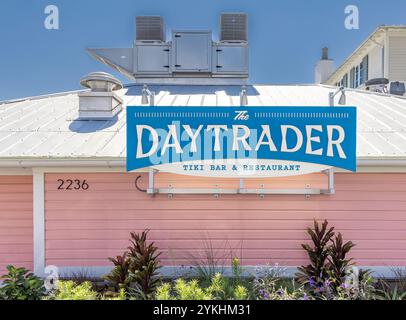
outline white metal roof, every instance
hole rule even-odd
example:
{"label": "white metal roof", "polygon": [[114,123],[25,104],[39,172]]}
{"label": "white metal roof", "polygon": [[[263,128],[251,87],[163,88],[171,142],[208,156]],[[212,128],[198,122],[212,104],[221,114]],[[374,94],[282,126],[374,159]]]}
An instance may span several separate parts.
{"label": "white metal roof", "polygon": [[[104,121],[77,121],[78,109],[78,92],[67,92],[69,93],[25,99],[0,103],[0,165],[8,160],[95,160],[99,159],[124,160],[126,155],[126,134],[125,107],[116,120]],[[347,105],[358,107],[358,131],[357,138],[359,159],[406,160],[406,98],[354,90],[348,90],[347,95]],[[239,104],[240,86],[197,86],[158,85],[149,87],[156,92],[156,105],[161,106],[231,106]],[[250,106],[328,106],[328,93],[337,88],[318,85],[248,85],[248,100]],[[117,92],[123,98],[126,105],[141,105],[141,86],[136,85],[127,87]]]}

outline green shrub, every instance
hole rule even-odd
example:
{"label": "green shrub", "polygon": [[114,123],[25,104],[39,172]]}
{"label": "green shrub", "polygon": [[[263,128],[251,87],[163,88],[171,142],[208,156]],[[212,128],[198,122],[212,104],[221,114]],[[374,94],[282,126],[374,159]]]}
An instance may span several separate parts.
{"label": "green shrub", "polygon": [[118,256],[115,258],[109,258],[110,261],[114,264],[114,268],[113,269],[108,275],[104,276],[104,279],[115,285],[118,289],[121,288],[126,288],[130,285],[129,268],[129,264],[130,262],[128,258],[127,260],[127,252],[125,252],[122,256]]}
{"label": "green shrub", "polygon": [[165,283],[163,284],[157,288],[156,293],[156,297],[155,295],[156,300],[174,300],[174,299],[171,295],[171,286],[169,283]]}
{"label": "green shrub", "polygon": [[220,272],[215,273],[210,279],[209,283],[203,278],[201,284],[206,286],[208,289],[212,290],[215,299],[219,299],[224,300],[231,299],[244,300],[248,299],[249,295],[248,287],[251,287],[252,279],[248,278],[243,278],[244,269],[241,265],[240,261],[237,257],[233,257],[231,261],[231,265],[232,277],[223,277]]}
{"label": "green shrub", "polygon": [[124,254],[115,258],[108,258],[114,265],[114,269],[107,275],[103,277],[117,288],[124,289],[129,297],[140,299],[150,299],[154,294],[156,289],[160,283],[160,280],[158,276],[158,271],[160,267],[159,257],[161,254],[153,243],[147,243],[148,229],[140,234],[131,233],[131,246],[129,246]]}
{"label": "green shrub", "polygon": [[40,300],[45,294],[46,290],[44,286],[44,281],[30,272],[24,268],[17,268],[12,265],[7,266],[8,273],[0,278],[4,282],[0,288],[0,299],[9,300]]}
{"label": "green shrub", "polygon": [[102,300],[127,300],[127,295],[125,289],[121,288],[118,293],[119,294],[115,294],[112,296],[103,295]]}
{"label": "green shrub", "polygon": [[157,288],[156,293],[156,300],[212,300],[213,298],[210,292],[200,287],[197,280],[186,281],[183,279],[176,279],[172,289],[172,286],[168,283],[166,283]]}
{"label": "green shrub", "polygon": [[236,280],[240,281],[244,270],[241,266],[240,260],[236,257],[235,256],[232,260],[232,269],[233,275]]}
{"label": "green shrub", "polygon": [[355,268],[351,268],[353,265],[352,259],[346,257],[355,245],[350,241],[344,242],[341,233],[335,236],[334,232],[334,228],[327,229],[328,223],[326,219],[320,228],[316,220],[314,223],[314,230],[308,229],[308,233],[311,237],[313,243],[312,247],[306,244],[301,245],[308,254],[310,261],[310,265],[300,267],[297,275],[297,280],[300,284],[304,285],[310,294],[317,299],[338,300],[368,300],[377,298],[377,292],[374,284],[374,280],[368,270],[359,270]]}
{"label": "green shrub", "polygon": [[282,267],[281,269],[277,263],[273,266],[265,267],[261,267],[256,269],[256,275],[253,281],[253,298],[260,300],[309,300],[312,298],[307,295],[303,286],[297,287],[293,279],[291,283],[287,280],[282,278],[283,274],[285,270]]}
{"label": "green shrub", "polygon": [[200,286],[198,280],[194,279],[186,282],[184,279],[176,279],[172,287],[170,283],[166,283],[157,288],[156,293],[156,299],[159,300],[228,300],[232,299],[243,300],[248,299],[248,289],[241,285],[232,288],[230,296],[228,294],[226,289],[228,285],[227,279],[223,278],[221,274],[217,273],[212,277],[210,285],[205,288]]}
{"label": "green shrub", "polygon": [[335,299],[356,300],[375,300],[378,293],[374,285],[375,281],[368,270],[359,270],[355,268],[346,273],[346,279],[336,290]]}
{"label": "green shrub", "polygon": [[307,294],[304,287],[302,286],[298,288],[294,287],[293,289],[289,289],[286,287],[273,285],[269,286],[265,286],[261,285],[261,281],[256,283],[255,287],[258,293],[257,299],[260,300],[310,300],[313,298]]}
{"label": "green shrub", "polygon": [[174,286],[174,290],[176,294],[176,300],[212,300],[213,298],[209,290],[207,290],[200,288],[197,280],[186,281],[182,279],[177,279]]}
{"label": "green shrub", "polygon": [[248,292],[247,288],[241,285],[239,285],[235,287],[234,292],[234,298],[237,300],[247,300],[248,298]]}
{"label": "green shrub", "polygon": [[49,298],[53,300],[98,300],[98,294],[92,288],[92,284],[89,282],[83,282],[82,284],[78,284],[73,281],[56,281],[56,288]]}

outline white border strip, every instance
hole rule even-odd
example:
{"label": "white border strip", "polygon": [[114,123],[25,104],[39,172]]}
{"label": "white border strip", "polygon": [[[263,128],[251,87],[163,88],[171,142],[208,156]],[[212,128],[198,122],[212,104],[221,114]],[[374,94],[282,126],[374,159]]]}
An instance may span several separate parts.
{"label": "white border strip", "polygon": [[[69,267],[58,267],[58,273],[61,278],[84,276],[91,278],[100,278],[109,273],[112,269],[112,267],[106,266],[95,266],[91,267],[87,266],[79,267]],[[190,266],[165,266],[160,269],[160,275],[166,278],[191,277],[196,276],[196,267]],[[360,269],[366,270],[366,269],[370,270],[375,278],[390,279],[396,278],[393,270],[396,268],[406,268],[406,267],[392,266],[356,266]],[[262,265],[260,266],[242,266],[244,272],[242,276],[252,276],[258,274],[263,271],[274,267],[271,265]],[[289,278],[293,278],[298,271],[297,267],[288,266],[290,267],[278,266],[278,270],[284,270],[280,277]],[[228,266],[223,267],[225,268],[219,267],[217,271],[222,272],[226,276],[232,276],[232,267]]]}
{"label": "white border strip", "polygon": [[33,257],[34,273],[38,276],[43,276],[45,269],[45,184],[44,177],[45,179],[44,171],[39,169],[34,169],[33,172],[33,246]]}

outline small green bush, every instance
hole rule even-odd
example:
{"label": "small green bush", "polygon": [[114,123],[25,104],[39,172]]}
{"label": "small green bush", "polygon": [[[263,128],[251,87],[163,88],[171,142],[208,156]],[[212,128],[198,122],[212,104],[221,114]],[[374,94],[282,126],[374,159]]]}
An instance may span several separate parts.
{"label": "small green bush", "polygon": [[312,299],[306,292],[304,286],[297,287],[297,286],[294,280],[290,281],[282,278],[283,274],[285,270],[276,263],[274,266],[262,267],[256,269],[256,275],[253,281],[253,295],[255,299],[260,300],[308,300]]}
{"label": "small green bush", "polygon": [[78,284],[73,281],[57,281],[55,291],[51,294],[49,298],[53,300],[98,300],[98,294],[92,288],[92,284],[89,282],[83,282],[82,284]]}
{"label": "small green bush", "polygon": [[371,275],[370,271],[366,270],[359,270],[355,268],[346,273],[346,280],[337,288],[336,288],[332,298],[335,300],[374,300],[378,298],[379,293],[376,289],[374,285],[375,281]]}
{"label": "small green bush", "polygon": [[38,300],[42,299],[45,294],[46,290],[44,286],[44,281],[32,273],[28,270],[24,268],[17,268],[12,265],[7,266],[8,273],[0,278],[4,282],[0,288],[0,299],[7,300]]}
{"label": "small green bush", "polygon": [[228,283],[227,279],[223,278],[221,274],[217,273],[212,277],[210,285],[205,288],[200,286],[198,280],[194,279],[195,280],[186,281],[183,279],[176,279],[172,287],[170,283],[166,283],[157,288],[156,293],[156,299],[159,300],[227,300],[233,299],[240,300],[244,300],[248,299],[248,289],[241,285],[238,285],[232,289],[232,295],[227,294]]}
{"label": "small green bush", "polygon": [[163,284],[157,288],[156,293],[156,300],[174,300],[174,299],[171,294],[171,286],[169,283],[165,283]]}
{"label": "small green bush", "polygon": [[248,298],[248,289],[241,285],[239,285],[235,288],[234,292],[234,296],[236,300],[247,300]]}
{"label": "small green bush", "polygon": [[100,299],[105,300],[127,300],[127,297],[125,289],[121,288],[123,289],[120,289],[118,294],[116,294],[113,296],[108,297],[105,295]]}
{"label": "small green bush", "polygon": [[197,280],[192,280],[188,282],[182,279],[177,279],[174,286],[174,290],[176,294],[177,295],[176,300],[211,300],[214,298],[213,297],[209,291],[204,289],[200,288]]}
{"label": "small green bush", "polygon": [[157,288],[156,295],[156,300],[212,300],[213,298],[210,292],[204,289],[200,288],[197,280],[186,281],[183,279],[176,279],[172,289],[171,284],[166,283]]}

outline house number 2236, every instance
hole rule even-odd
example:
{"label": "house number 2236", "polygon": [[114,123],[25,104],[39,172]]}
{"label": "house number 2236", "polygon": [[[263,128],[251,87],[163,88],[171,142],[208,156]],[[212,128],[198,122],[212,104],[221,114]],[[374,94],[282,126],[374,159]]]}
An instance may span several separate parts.
{"label": "house number 2236", "polygon": [[62,180],[64,179],[58,179],[58,190],[87,190],[89,189],[89,185],[86,180],[72,179]]}

